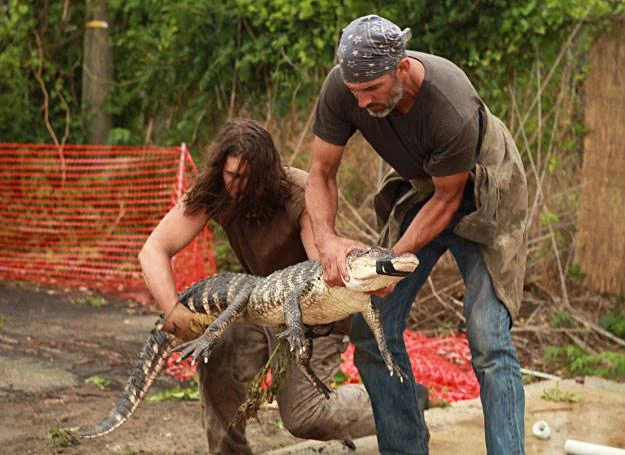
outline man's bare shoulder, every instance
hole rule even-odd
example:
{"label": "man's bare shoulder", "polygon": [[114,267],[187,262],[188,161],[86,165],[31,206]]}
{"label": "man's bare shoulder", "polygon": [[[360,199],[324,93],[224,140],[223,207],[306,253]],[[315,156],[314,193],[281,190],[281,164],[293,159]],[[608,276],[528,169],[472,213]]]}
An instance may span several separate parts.
{"label": "man's bare shoulder", "polygon": [[287,178],[287,180],[296,186],[301,188],[305,188],[308,176],[307,172],[301,169],[291,166],[285,166],[284,168]]}

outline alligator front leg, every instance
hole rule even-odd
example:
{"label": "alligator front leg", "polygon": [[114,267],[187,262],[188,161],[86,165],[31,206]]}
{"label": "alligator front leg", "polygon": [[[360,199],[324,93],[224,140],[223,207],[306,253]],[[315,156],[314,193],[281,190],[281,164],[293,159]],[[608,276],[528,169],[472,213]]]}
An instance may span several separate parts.
{"label": "alligator front leg", "polygon": [[190,356],[193,358],[193,363],[197,362],[199,358],[203,358],[205,363],[207,363],[212,350],[221,339],[227,327],[237,320],[245,311],[248,301],[252,289],[243,289],[235,298],[233,302],[217,317],[199,338],[183,344],[176,348],[176,351],[181,351],[181,355],[178,362]]}
{"label": "alligator front leg", "polygon": [[364,319],[371,331],[377,343],[379,350],[391,376],[397,374],[397,375],[402,383],[404,379],[407,379],[407,376],[395,362],[388,347],[384,333],[383,326],[379,311],[370,299],[369,304],[369,308],[365,311],[361,313]]}
{"label": "alligator front leg", "polygon": [[304,358],[310,354],[304,351],[308,351],[305,335],[299,299],[302,290],[298,289],[289,294],[282,304],[286,328],[276,336],[281,339],[285,339],[289,342],[290,350],[295,352],[295,355]]}

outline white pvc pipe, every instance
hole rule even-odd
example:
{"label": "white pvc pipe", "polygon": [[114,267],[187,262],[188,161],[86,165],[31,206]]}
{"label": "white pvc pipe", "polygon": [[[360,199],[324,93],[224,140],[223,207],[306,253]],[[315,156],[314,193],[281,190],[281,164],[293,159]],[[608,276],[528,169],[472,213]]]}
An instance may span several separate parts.
{"label": "white pvc pipe", "polygon": [[540,420],[535,423],[532,428],[533,435],[538,438],[544,440],[548,439],[551,434],[551,430],[546,421]]}
{"label": "white pvc pipe", "polygon": [[565,443],[565,453],[572,455],[625,455],[625,450],[617,448],[569,439]]}

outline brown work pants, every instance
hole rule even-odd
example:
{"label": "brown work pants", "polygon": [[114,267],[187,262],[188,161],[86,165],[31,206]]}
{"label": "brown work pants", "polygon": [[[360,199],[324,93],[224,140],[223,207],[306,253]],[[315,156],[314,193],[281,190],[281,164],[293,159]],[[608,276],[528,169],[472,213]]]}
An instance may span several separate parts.
{"label": "brown work pants", "polygon": [[[268,359],[270,352],[277,343],[275,335],[277,330],[246,324],[232,326],[212,353],[207,364],[199,362],[199,386],[201,398],[203,426],[208,440],[209,453],[234,454],[252,454],[246,439],[244,422],[228,431],[229,424],[239,407],[246,399],[245,382],[251,380]],[[287,378],[276,396],[283,424],[295,437],[323,440],[354,438],[375,434],[375,426],[370,401],[364,386],[352,384],[338,387],[328,400],[314,388],[294,363]],[[331,334],[314,340],[311,366],[320,379],[327,384],[339,370],[340,356],[349,344],[344,334]]]}

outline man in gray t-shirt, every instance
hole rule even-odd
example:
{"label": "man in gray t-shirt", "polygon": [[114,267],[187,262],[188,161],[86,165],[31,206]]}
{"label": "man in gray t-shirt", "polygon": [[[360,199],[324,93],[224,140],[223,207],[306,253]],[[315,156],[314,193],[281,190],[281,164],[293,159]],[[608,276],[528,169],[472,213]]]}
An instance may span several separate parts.
{"label": "man in gray t-shirt", "polygon": [[[490,113],[461,69],[441,57],[404,50],[411,30],[401,31],[395,24],[374,14],[356,19],[344,29],[337,52],[339,64],[329,72],[320,94],[313,129],[315,134],[314,151],[306,192],[306,202],[326,280],[330,286],[342,286],[342,277],[346,277],[345,258],[347,251],[360,243],[337,236],[335,228],[337,201],[336,177],[346,142],[358,129],[379,155],[393,167],[393,173],[387,177],[375,201],[377,217],[383,227],[379,241],[399,254],[414,251],[421,261],[418,270],[376,299],[390,347],[405,372],[410,375],[410,365],[402,339],[406,318],[415,297],[440,256],[448,249],[453,254],[465,282],[464,312],[474,367],[481,389],[488,454],[524,454],[524,396],[519,363],[508,332],[520,305],[526,250],[527,187],[520,156],[505,126]],[[354,318],[351,337],[356,346],[355,362],[371,397],[380,453],[428,453],[428,436],[423,417],[416,406],[418,393],[413,381],[403,383],[388,375],[372,336],[362,318]]]}
{"label": "man in gray t-shirt", "polygon": [[483,132],[482,118],[484,114],[483,104],[466,76],[456,65],[440,57],[413,51],[405,51],[409,60],[423,67],[424,79],[412,104],[405,113],[395,110],[383,117],[372,116],[367,110],[360,107],[359,101],[343,82],[339,65],[331,70],[321,91],[313,130],[315,135],[326,142],[337,145],[345,145],[355,131],[359,130],[376,151],[405,179],[411,179],[443,176],[472,170]]}

